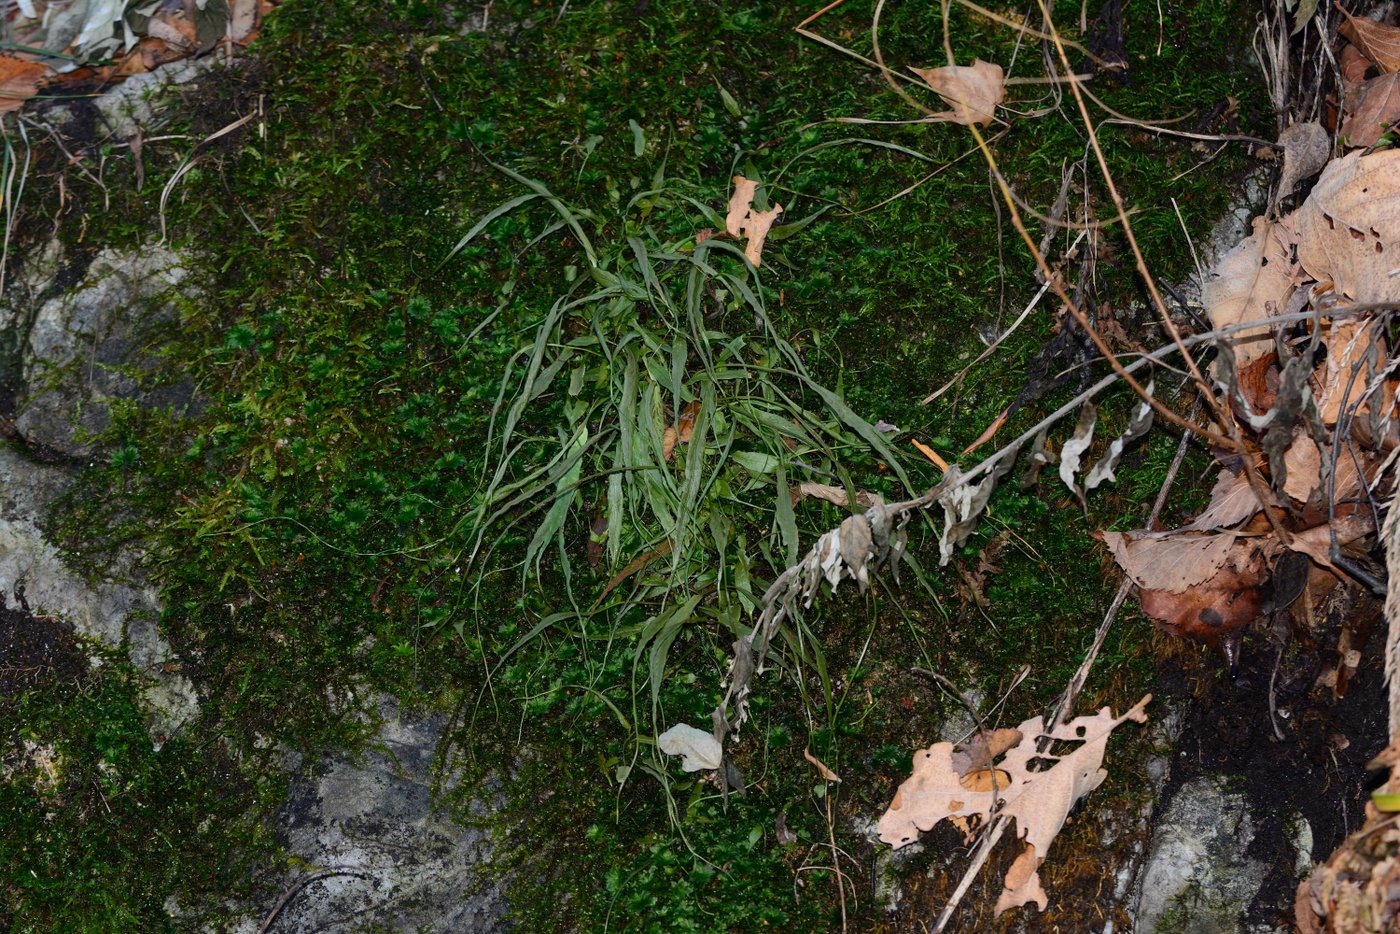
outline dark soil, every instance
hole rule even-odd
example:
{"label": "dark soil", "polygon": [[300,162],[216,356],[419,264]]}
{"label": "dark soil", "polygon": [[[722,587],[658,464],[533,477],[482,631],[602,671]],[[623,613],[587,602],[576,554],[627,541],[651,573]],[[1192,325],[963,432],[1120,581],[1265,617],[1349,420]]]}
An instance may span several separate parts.
{"label": "dark soil", "polygon": [[0,700],[65,680],[75,680],[88,670],[86,659],[73,634],[72,627],[49,617],[34,617],[24,607],[12,608],[4,604],[4,597],[0,594]]}
{"label": "dark soil", "polygon": [[1179,701],[1187,712],[1161,805],[1166,808],[1179,787],[1203,775],[1237,776],[1258,827],[1247,854],[1271,867],[1263,887],[1250,908],[1248,921],[1291,927],[1296,883],[1293,821],[1301,813],[1313,832],[1313,861],[1324,860],[1363,820],[1368,762],[1387,744],[1387,706],[1381,635],[1364,644],[1362,660],[1343,698],[1337,700],[1331,687],[1317,682],[1337,661],[1336,648],[1292,640],[1273,679],[1278,725],[1284,738],[1276,739],[1271,725],[1270,682],[1278,655],[1277,645],[1262,635],[1246,639],[1238,677],[1232,681],[1213,656],[1194,664],[1172,659],[1162,665],[1158,697]]}

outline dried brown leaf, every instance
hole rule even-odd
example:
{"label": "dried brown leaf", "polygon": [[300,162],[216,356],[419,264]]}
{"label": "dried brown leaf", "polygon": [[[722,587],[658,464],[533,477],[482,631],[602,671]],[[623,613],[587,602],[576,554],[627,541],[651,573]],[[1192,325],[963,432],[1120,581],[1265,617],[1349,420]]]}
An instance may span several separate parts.
{"label": "dried brown leaf", "polygon": [[1228,561],[1240,559],[1238,536],[1231,532],[1208,534],[1133,532],[1103,532],[1098,534],[1112,552],[1118,564],[1142,589],[1172,593],[1182,593],[1211,579]]}
{"label": "dried brown leaf", "polygon": [[1278,198],[1282,199],[1290,194],[1298,183],[1320,172],[1331,158],[1332,150],[1332,140],[1330,135],[1317,121],[1295,124],[1282,131],[1277,142],[1284,152],[1283,167],[1279,184]]}
{"label": "dried brown leaf", "polygon": [[757,181],[748,179],[741,175],[735,175],[732,180],[735,187],[728,206],[728,212],[726,218],[726,230],[731,237],[738,238],[742,235],[742,225],[750,210],[750,206],[757,188]]}
{"label": "dried brown leaf", "polygon": [[[821,499],[841,507],[850,507],[850,501],[846,488],[813,482],[803,482],[793,488],[794,496],[794,505],[802,499],[809,497]],[[862,507],[868,508],[883,500],[882,496],[866,491],[856,491],[856,503]]]}
{"label": "dried brown leaf", "polygon": [[[1327,492],[1322,486],[1321,473],[1321,453],[1312,437],[1304,431],[1298,432],[1285,454],[1286,476],[1283,489],[1286,494],[1299,503],[1324,502]],[[1335,466],[1334,496],[1339,502],[1349,499],[1361,493],[1361,476],[1355,460],[1345,446]],[[1360,453],[1368,474],[1372,472],[1372,457],[1366,452]]]}
{"label": "dried brown leaf", "polygon": [[1177,636],[1193,639],[1219,650],[1225,639],[1248,625],[1261,614],[1263,599],[1259,588],[1267,575],[1264,561],[1255,553],[1243,566],[1226,565],[1210,579],[1182,593],[1143,589],[1139,593],[1140,608],[1163,629]]}
{"label": "dried brown leaf", "polygon": [[[1015,820],[1024,847],[1004,881],[1004,891],[997,907],[998,913],[1032,901],[1043,907],[1046,903],[1037,870],[1075,803],[1101,783],[1108,773],[1101,766],[1108,738],[1114,729],[1127,720],[1146,722],[1144,708],[1151,698],[1151,694],[1116,719],[1106,707],[1093,716],[1082,716],[1051,730],[1039,716],[1019,725],[1022,739],[974,783],[987,785],[987,790],[969,790],[953,765],[954,744],[941,742],[915,753],[912,774],[900,787],[877,827],[881,840],[896,848],[906,845],[943,820],[987,815],[998,800],[1003,805],[999,814]],[[1062,756],[1041,750],[1042,738],[1079,744]],[[1033,762],[1053,762],[1048,769],[1033,770]]]}
{"label": "dried brown leaf", "polygon": [[747,239],[745,255],[755,267],[760,266],[763,247],[771,228],[783,210],[782,204],[776,204],[767,211],[755,212],[752,206],[758,183],[741,175],[735,175],[732,180],[736,188],[729,202],[725,228],[731,237]]}
{"label": "dried brown leaf", "polygon": [[[1253,222],[1253,232],[1218,261],[1208,274],[1202,288],[1202,300],[1212,324],[1217,328],[1272,316],[1282,307],[1293,287],[1293,278],[1284,248],[1288,238],[1288,228],[1258,216]],[[1241,368],[1272,350],[1272,335],[1269,328],[1262,327],[1237,334],[1230,340],[1236,355],[1236,365]]]}
{"label": "dried brown leaf", "polygon": [[831,782],[840,783],[841,781],[840,777],[820,760],[811,754],[809,748],[804,748],[803,755],[804,759],[814,766],[822,777],[824,779]]}
{"label": "dried brown leaf", "polygon": [[1379,76],[1363,82],[1355,91],[1339,131],[1339,136],[1348,147],[1366,148],[1375,145],[1389,128],[1400,119],[1400,71]]}
{"label": "dried brown leaf", "polygon": [[1400,277],[1390,273],[1400,267],[1400,150],[1386,150],[1364,155],[1356,151],[1329,163],[1298,213],[1298,261],[1310,276],[1321,282],[1331,280],[1335,291],[1357,302],[1384,302],[1400,300]]}
{"label": "dried brown leaf", "polygon": [[1400,71],[1400,29],[1362,17],[1354,17],[1338,3],[1337,7],[1343,14],[1346,20],[1338,27],[1338,32],[1360,49],[1363,54],[1386,73]]}
{"label": "dried brown leaf", "polygon": [[[1257,496],[1249,482],[1247,475],[1242,472],[1237,475],[1223,468],[1212,491],[1207,508],[1189,525],[1181,530],[1203,532],[1234,527],[1258,513],[1262,507]],[[1269,505],[1276,506],[1276,502],[1271,495]]]}
{"label": "dried brown leaf", "polygon": [[49,73],[49,69],[44,65],[9,55],[0,55],[0,114],[7,113],[20,109],[25,101],[36,95],[40,84]]}
{"label": "dried brown leaf", "polygon": [[995,109],[1005,98],[1004,72],[1001,66],[976,59],[971,66],[952,65],[926,69],[911,69],[953,109],[933,115],[927,119],[967,125],[974,123],[986,127],[994,120]]}

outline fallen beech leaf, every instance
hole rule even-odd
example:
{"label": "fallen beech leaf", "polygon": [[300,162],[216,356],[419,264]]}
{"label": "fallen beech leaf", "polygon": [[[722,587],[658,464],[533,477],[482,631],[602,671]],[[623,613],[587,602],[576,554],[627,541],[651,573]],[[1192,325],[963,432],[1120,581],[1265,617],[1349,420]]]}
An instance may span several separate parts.
{"label": "fallen beech leaf", "polygon": [[7,113],[20,109],[24,102],[36,95],[40,82],[49,74],[49,69],[41,64],[8,55],[0,55],[0,114]]}
{"label": "fallen beech leaf", "polygon": [[1400,213],[1395,208],[1400,199],[1400,150],[1386,150],[1364,155],[1355,151],[1329,163],[1298,213],[1298,260],[1309,275],[1320,282],[1331,280],[1335,291],[1357,302],[1386,302],[1400,300],[1400,277],[1389,274],[1400,265]]}
{"label": "fallen beech leaf", "polygon": [[1097,534],[1111,550],[1119,566],[1143,590],[1183,593],[1211,579],[1229,560],[1239,558],[1238,536],[1232,532],[1199,535],[1179,532],[1160,533],[1148,532],[1103,532]]}
{"label": "fallen beech leaf", "polygon": [[1376,144],[1387,130],[1400,119],[1400,72],[1395,72],[1364,81],[1355,91],[1353,102],[1348,108],[1338,134],[1348,147],[1366,148]]}
{"label": "fallen beech leaf", "polygon": [[1183,592],[1175,593],[1162,590],[1140,589],[1139,606],[1159,627],[1177,636],[1193,639],[1218,651],[1224,649],[1228,638],[1254,621],[1261,614],[1263,598],[1259,588],[1267,575],[1264,562],[1256,552],[1246,564],[1223,567],[1211,578]]}
{"label": "fallen beech leaf", "polygon": [[682,756],[682,769],[688,772],[719,769],[723,759],[722,747],[712,734],[684,723],[678,723],[657,738],[658,748],[665,754]]}
{"label": "fallen beech leaf", "polygon": [[[1219,260],[1207,275],[1202,287],[1202,301],[1212,324],[1217,328],[1268,317],[1282,307],[1293,287],[1293,278],[1289,270],[1283,247],[1287,232],[1278,224],[1259,216],[1253,220],[1253,232]],[[1258,357],[1272,351],[1272,334],[1268,326],[1237,333],[1230,341],[1236,352],[1236,366],[1242,368]]]}
{"label": "fallen beech leaf", "polygon": [[1345,21],[1338,27],[1338,32],[1360,49],[1362,53],[1386,73],[1400,71],[1400,29],[1362,17],[1354,17],[1338,3],[1337,8],[1345,17]]}
{"label": "fallen beech leaf", "polygon": [[[881,839],[895,848],[903,847],[944,819],[986,817],[999,800],[1002,804],[999,814],[1014,819],[1024,848],[1006,876],[996,912],[1032,902],[1044,908],[1046,901],[1037,870],[1075,803],[1099,785],[1108,774],[1101,766],[1108,738],[1115,728],[1127,720],[1146,722],[1144,707],[1152,698],[1148,695],[1117,719],[1106,706],[1093,716],[1080,716],[1052,731],[1039,716],[1023,722],[1018,728],[1023,738],[995,764],[996,790],[977,791],[965,787],[953,764],[954,745],[946,742],[915,752],[911,776],[901,784],[889,808],[876,825]],[[1062,756],[1041,750],[1042,738],[1079,744]],[[1033,770],[1032,763],[1051,763],[1048,768]],[[999,781],[1002,774],[1007,778],[1004,787]]]}
{"label": "fallen beech leaf", "polygon": [[820,760],[811,754],[808,748],[804,748],[803,754],[804,759],[814,766],[822,777],[829,782],[841,783],[840,777]]}
{"label": "fallen beech leaf", "polygon": [[911,439],[911,444],[922,454],[942,470],[947,473],[949,466],[946,461],[931,447],[923,443],[916,439]]}
{"label": "fallen beech leaf", "polygon": [[995,109],[1005,98],[1004,72],[1001,66],[976,59],[971,66],[952,65],[926,69],[911,69],[953,109],[948,111],[931,115],[928,120],[952,122],[963,125],[977,124],[986,127],[994,120]]}

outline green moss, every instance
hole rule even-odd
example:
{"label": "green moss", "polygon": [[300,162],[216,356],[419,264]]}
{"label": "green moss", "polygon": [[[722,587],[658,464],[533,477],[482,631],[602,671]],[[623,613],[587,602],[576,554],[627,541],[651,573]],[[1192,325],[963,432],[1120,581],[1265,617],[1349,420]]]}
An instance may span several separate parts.
{"label": "green moss", "polygon": [[[210,150],[168,211],[173,237],[210,260],[165,361],[200,387],[206,406],[185,420],[124,407],[114,414],[111,462],[83,474],[64,526],[65,542],[99,564],[104,550],[137,540],[151,550],[167,610],[161,625],[208,693],[206,720],[185,743],[197,750],[214,738],[243,754],[270,740],[307,750],[364,739],[355,711],[373,688],[429,704],[483,697],[460,744],[473,747],[498,718],[523,736],[534,758],[510,789],[511,812],[538,815],[539,838],[569,827],[546,853],[557,874],[520,873],[515,908],[534,930],[571,920],[721,930],[736,924],[735,905],[780,927],[821,926],[839,911],[829,871],[797,871],[828,832],[804,746],[847,777],[831,812],[837,844],[864,858],[870,843],[854,838],[845,818],[878,810],[951,705],[906,673],[911,664],[938,667],[993,699],[1024,663],[1032,673],[1001,713],[1012,722],[1054,696],[1078,662],[1111,591],[1089,533],[1150,499],[1174,440],[1162,436],[1129,456],[1125,498],[1095,503],[1093,521],[1047,485],[1037,493],[1000,490],[984,528],[955,559],[972,575],[989,541],[999,552],[978,604],[935,564],[931,527],[915,525],[911,547],[927,582],[827,600],[805,621],[811,654],[777,658],[733,753],[754,785],[724,818],[712,789],[673,773],[663,788],[635,734],[635,618],[614,619],[601,632],[548,632],[501,660],[563,597],[563,583],[521,591],[519,563],[541,515],[530,502],[511,510],[479,583],[471,571],[492,407],[521,386],[511,360],[579,270],[579,245],[564,229],[535,240],[558,217],[541,202],[490,222],[479,240],[443,262],[475,220],[523,191],[487,159],[539,179],[586,215],[603,251],[624,258],[627,235],[682,240],[708,225],[701,210],[680,206],[628,221],[620,209],[661,171],[713,210],[722,210],[735,172],[764,180],[792,219],[827,211],[795,236],[769,244],[760,281],[775,328],[862,418],[886,420],[948,452],[962,449],[1005,407],[1054,322],[1040,313],[936,406],[916,404],[984,348],[978,338],[1010,323],[1033,292],[1029,260],[976,154],[919,183],[972,145],[961,127],[819,124],[832,116],[906,120],[912,113],[866,66],[794,36],[797,11],[651,3],[493,4],[488,31],[462,31],[479,7],[398,2],[285,3],[266,27],[253,70],[205,81],[190,132],[200,139],[261,103],[260,117]],[[1209,111],[1229,94],[1240,99],[1243,126],[1258,130],[1262,101],[1250,78],[1229,69],[1238,32],[1217,4],[1164,5],[1160,55],[1155,8],[1128,11],[1133,86],[1099,88],[1110,105],[1150,119]],[[1191,144],[1113,124],[1099,134],[1154,269],[1170,278],[1189,268],[1171,197],[1191,230],[1204,232],[1230,195],[1218,182],[1245,167],[1233,148],[1199,172]],[[1014,119],[994,147],[1001,168],[1031,205],[1053,202],[1064,165],[1084,156],[1083,131],[1058,112]],[[715,704],[732,634],[707,617],[664,655],[660,708],[698,723]],[[82,188],[60,224],[69,243],[134,240],[153,219],[137,194],[122,194],[108,223],[97,192]],[[1143,622],[1119,624],[1097,667],[1098,700],[1123,704],[1151,677]],[[938,4],[911,2],[886,11],[881,47],[889,62],[937,65]],[[619,569],[586,567],[588,509],[581,508],[544,566],[560,580],[567,557],[577,599],[586,607]],[[1120,235],[1107,235],[1093,301],[1125,313],[1141,296]],[[567,404],[562,385],[535,400],[522,426],[526,454],[558,447]],[[957,11],[951,31],[961,56],[1010,61],[1012,34]],[[128,910],[148,921],[174,881],[119,845],[99,857],[128,869],[151,896]],[[874,5],[851,2],[818,26],[860,49]],[[735,518],[748,535],[756,585],[778,573],[764,520]],[[856,488],[896,491],[890,475],[861,450],[839,452]],[[147,148],[145,199],[162,186],[184,150]],[[835,506],[798,505],[803,546],[842,518]],[[499,742],[477,752],[481,771],[511,772],[514,749]],[[171,853],[198,865],[213,852],[175,840]],[[113,191],[135,191],[124,162],[106,180]],[[750,323],[717,313],[709,326],[742,334]],[[938,475],[915,458],[907,464],[919,489]],[[1112,215],[1101,183],[1089,187],[1098,218]],[[780,813],[805,846],[776,843]],[[1034,84],[1013,90],[1019,109],[1038,107]],[[1013,76],[1034,76],[1040,57],[1022,52]],[[1125,396],[1106,402],[1105,424],[1123,418]],[[1042,411],[1030,405],[1007,428],[1025,427]]]}

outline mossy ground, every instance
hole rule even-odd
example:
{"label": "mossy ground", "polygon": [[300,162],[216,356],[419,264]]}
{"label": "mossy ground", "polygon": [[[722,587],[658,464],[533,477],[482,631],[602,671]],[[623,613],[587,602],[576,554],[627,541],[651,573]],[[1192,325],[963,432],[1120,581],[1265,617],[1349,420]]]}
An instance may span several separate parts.
{"label": "mossy ground", "polygon": [[[90,764],[93,738],[73,724],[106,723],[100,760],[133,778],[112,816],[86,804],[51,807],[9,782],[2,794],[30,796],[0,812],[0,884],[17,930],[159,930],[167,894],[188,906],[214,897],[233,868],[273,856],[261,824],[279,791],[264,758],[279,744],[306,751],[365,740],[357,708],[373,689],[458,711],[460,767],[483,775],[515,770],[507,813],[526,816],[510,856],[515,911],[527,930],[825,929],[840,916],[829,841],[846,853],[847,913],[860,927],[903,926],[933,910],[958,871],[939,862],[896,919],[881,919],[870,895],[872,843],[854,834],[849,817],[877,814],[953,704],[908,672],[915,664],[940,670],[994,700],[1024,663],[1031,673],[997,714],[1012,724],[1053,698],[1077,664],[1114,586],[1088,533],[1145,511],[1176,441],[1160,432],[1131,454],[1122,488],[1083,513],[1057,490],[1003,491],[957,561],[971,574],[991,542],[984,604],[937,564],[932,526],[916,525],[911,546],[929,581],[825,600],[810,622],[824,649],[830,700],[803,696],[788,664],[765,676],[735,756],[751,787],[725,809],[710,785],[673,773],[668,793],[639,773],[616,785],[637,746],[599,698],[625,706],[629,656],[587,657],[587,642],[543,638],[493,670],[550,599],[518,590],[518,571],[504,562],[473,592],[461,570],[488,427],[505,365],[561,291],[579,246],[559,234],[531,243],[551,218],[544,208],[504,216],[451,262],[441,262],[476,218],[521,192],[487,158],[545,182],[563,198],[606,219],[661,167],[721,209],[735,170],[766,180],[793,219],[830,207],[816,223],[765,250],[762,283],[773,320],[816,375],[870,421],[884,419],[946,452],[962,449],[1008,402],[1054,323],[1040,313],[939,405],[916,404],[983,348],[976,335],[1008,324],[1033,291],[1030,258],[992,198],[986,167],[975,153],[900,198],[876,207],[972,146],[960,127],[826,125],[825,118],[908,119],[912,114],[871,69],[794,35],[798,7],[647,3],[493,4],[484,32],[480,5],[288,1],[273,16],[248,69],[207,78],[186,102],[194,140],[257,108],[257,119],[202,151],[167,208],[173,236],[206,266],[167,355],[169,371],[194,378],[207,405],[184,419],[122,408],[108,436],[112,462],[82,475],[61,534],[88,557],[132,540],[148,546],[168,610],[161,624],[208,700],[190,736],[151,754],[119,664],[84,688],[22,691],[3,713]],[[1148,119],[1198,113],[1197,130],[1268,125],[1255,78],[1233,66],[1252,14],[1242,5],[1183,2],[1126,11],[1131,85],[1099,88],[1110,104]],[[1101,135],[1142,244],[1167,279],[1191,269],[1171,198],[1192,232],[1208,231],[1245,159],[1233,148],[1192,174],[1204,155],[1182,141],[1112,126]],[[191,143],[146,146],[144,189],[115,148],[104,178],[112,204],[49,152],[27,209],[56,221],[69,244],[138,243],[153,228],[157,194]],[[1056,114],[1014,119],[995,152],[1023,199],[1042,208],[1055,199],[1064,163],[1084,156],[1083,132]],[[1154,638],[1131,613],[1114,629],[1083,703],[1125,705],[1150,682]],[[665,671],[668,709],[704,718],[723,673],[727,640],[689,634],[673,645]],[[889,62],[938,64],[938,4],[908,3],[886,11],[880,45]],[[1069,856],[1046,864],[1054,920],[1090,917],[1108,860]],[[1139,293],[1121,237],[1107,237],[1095,302],[1131,325]],[[949,28],[959,57],[1009,61],[1014,37],[959,10]],[[820,22],[824,33],[863,49],[873,5],[851,2]],[[1129,810],[1143,787],[1131,753],[1117,754],[1103,796]],[[230,806],[205,766],[214,749],[249,783]],[[146,849],[155,807],[202,831]],[[835,506],[802,505],[803,542],[841,520]],[[548,395],[531,414],[532,431],[551,439],[560,404]],[[850,460],[860,485],[893,491],[873,458]],[[840,788],[817,782],[804,748],[843,774]],[[1096,835],[1081,821],[1056,844],[1072,854]],[[937,471],[910,459],[915,486],[931,484]],[[522,525],[499,551],[517,554],[531,533]],[[879,139],[926,155],[925,160],[855,140]],[[463,338],[500,304],[497,321],[468,343]],[[1015,74],[1034,74],[1039,58],[1023,50]],[[672,213],[671,234],[705,225]],[[89,802],[85,770],[67,792]],[[1017,90],[1023,111],[1044,91]],[[798,842],[778,843],[779,817]],[[116,819],[126,835],[94,832]],[[1104,416],[1121,425],[1121,398]]]}

